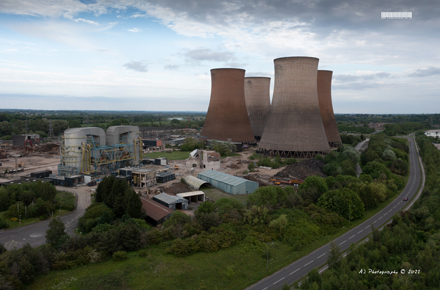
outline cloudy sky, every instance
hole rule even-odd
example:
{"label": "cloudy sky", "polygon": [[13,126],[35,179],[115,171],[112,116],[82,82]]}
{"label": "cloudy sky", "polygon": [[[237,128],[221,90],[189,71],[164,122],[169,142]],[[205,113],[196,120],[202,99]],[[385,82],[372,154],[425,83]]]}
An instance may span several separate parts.
{"label": "cloudy sky", "polygon": [[[314,0],[150,0],[0,0],[0,108],[38,109],[192,111],[207,111],[210,94],[210,69],[222,67],[244,68],[247,76],[273,76],[273,58],[289,56],[311,56],[319,58],[319,69],[334,70],[332,97],[335,113],[440,113],[440,2],[420,0],[349,1],[335,0],[324,1]],[[412,12],[412,19],[381,20],[381,12]]]}

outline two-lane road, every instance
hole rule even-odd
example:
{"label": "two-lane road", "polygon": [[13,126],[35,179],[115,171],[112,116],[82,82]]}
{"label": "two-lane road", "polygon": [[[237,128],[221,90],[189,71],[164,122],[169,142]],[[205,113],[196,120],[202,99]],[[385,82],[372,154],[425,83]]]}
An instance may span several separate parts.
{"label": "two-lane road", "polygon": [[[16,248],[20,248],[27,243],[34,247],[42,245],[46,243],[45,236],[50,220],[44,221],[29,225],[8,230],[4,230],[0,231],[0,243],[4,245],[9,250]],[[67,189],[64,187],[57,187],[57,191],[67,191],[77,195],[77,207],[73,212],[63,216],[61,218],[65,225],[67,234],[73,234],[74,230],[78,225],[78,219],[84,214],[86,209],[91,203],[91,196],[87,188],[71,189]]]}
{"label": "two-lane road", "polygon": [[[340,247],[341,251],[345,251],[352,243],[356,243],[366,238],[372,231],[372,224],[375,228],[379,228],[389,220],[397,213],[405,208],[413,197],[417,195],[420,183],[424,174],[420,171],[418,150],[416,148],[414,139],[411,136],[410,155],[410,173],[407,185],[400,195],[391,203],[378,213],[366,221],[352,229],[333,241]],[[245,289],[252,290],[259,290],[280,289],[286,283],[290,285],[297,281],[306,275],[313,269],[326,264],[330,248],[330,243],[329,243],[271,275]],[[404,197],[408,197],[408,201],[403,201]]]}

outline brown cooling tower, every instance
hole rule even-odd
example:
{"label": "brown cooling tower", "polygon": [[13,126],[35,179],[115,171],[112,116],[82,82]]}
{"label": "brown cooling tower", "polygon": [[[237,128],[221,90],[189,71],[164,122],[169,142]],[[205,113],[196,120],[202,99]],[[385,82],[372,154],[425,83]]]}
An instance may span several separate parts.
{"label": "brown cooling tower", "polygon": [[301,158],[312,157],[317,154],[327,154],[330,150],[320,112],[317,89],[317,70],[319,59],[310,57],[286,57],[274,59],[275,69],[275,80],[273,97],[271,109],[259,146],[259,152],[268,155],[272,155],[279,154],[284,157],[297,157]]}
{"label": "brown cooling tower", "polygon": [[247,110],[253,133],[253,134],[257,140],[260,140],[267,120],[268,115],[270,111],[270,78],[266,77],[245,77],[244,90],[246,105]]}
{"label": "brown cooling tower", "polygon": [[255,143],[255,141],[246,108],[244,93],[244,80],[245,70],[241,69],[229,69],[211,69],[211,76],[212,82],[210,103],[203,128],[201,132],[201,138],[224,141],[250,143]]}
{"label": "brown cooling tower", "polygon": [[332,103],[331,93],[332,71],[324,70],[318,70],[317,80],[318,94],[319,105],[322,118],[328,142],[331,147],[338,147],[342,145],[342,142],[339,133],[333,110]]}

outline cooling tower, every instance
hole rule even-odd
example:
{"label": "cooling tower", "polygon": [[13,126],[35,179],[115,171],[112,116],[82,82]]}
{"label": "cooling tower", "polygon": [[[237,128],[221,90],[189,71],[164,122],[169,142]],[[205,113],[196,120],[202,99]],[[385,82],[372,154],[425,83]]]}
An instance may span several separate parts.
{"label": "cooling tower", "polygon": [[268,155],[272,155],[279,154],[284,157],[297,157],[301,158],[312,157],[317,154],[327,154],[330,150],[320,112],[317,90],[317,70],[319,59],[310,57],[286,57],[274,59],[275,71],[275,79],[274,90],[271,109],[259,146],[259,152]]}
{"label": "cooling tower", "polygon": [[246,108],[244,93],[244,80],[245,70],[241,69],[235,69],[226,68],[222,69],[211,69],[211,78],[212,82],[210,103],[203,128],[201,132],[201,139],[207,139],[233,142],[254,143],[255,141]]}
{"label": "cooling tower", "polygon": [[342,142],[339,133],[333,110],[332,103],[331,93],[332,71],[324,70],[318,70],[317,80],[318,96],[319,103],[321,115],[323,122],[328,142],[331,147],[338,147],[342,145]]}
{"label": "cooling tower", "polygon": [[246,77],[244,85],[244,92],[247,110],[250,122],[252,128],[253,134],[257,140],[260,140],[267,120],[268,115],[270,111],[270,78],[266,77]]}

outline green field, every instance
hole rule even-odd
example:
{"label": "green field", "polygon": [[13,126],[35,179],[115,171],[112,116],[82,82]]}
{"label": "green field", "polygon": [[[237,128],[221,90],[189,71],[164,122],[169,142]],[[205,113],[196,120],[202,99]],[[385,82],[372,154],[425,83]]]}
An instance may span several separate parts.
{"label": "green field", "polygon": [[[58,191],[55,198],[57,202],[56,209],[53,214],[55,216],[61,216],[70,213],[75,207],[75,196],[71,193]],[[22,217],[21,223],[20,225],[19,221],[13,222],[8,218],[4,216],[6,212],[0,212],[0,217],[8,224],[8,228],[15,228],[20,226],[24,226],[29,224],[33,224],[41,221],[39,217],[27,218]],[[60,209],[60,204],[61,206],[61,212]]]}
{"label": "green field", "polygon": [[146,158],[155,158],[164,157],[168,159],[169,160],[184,160],[190,157],[189,156],[190,151],[174,151],[172,152],[156,152],[143,154],[143,157]]}

